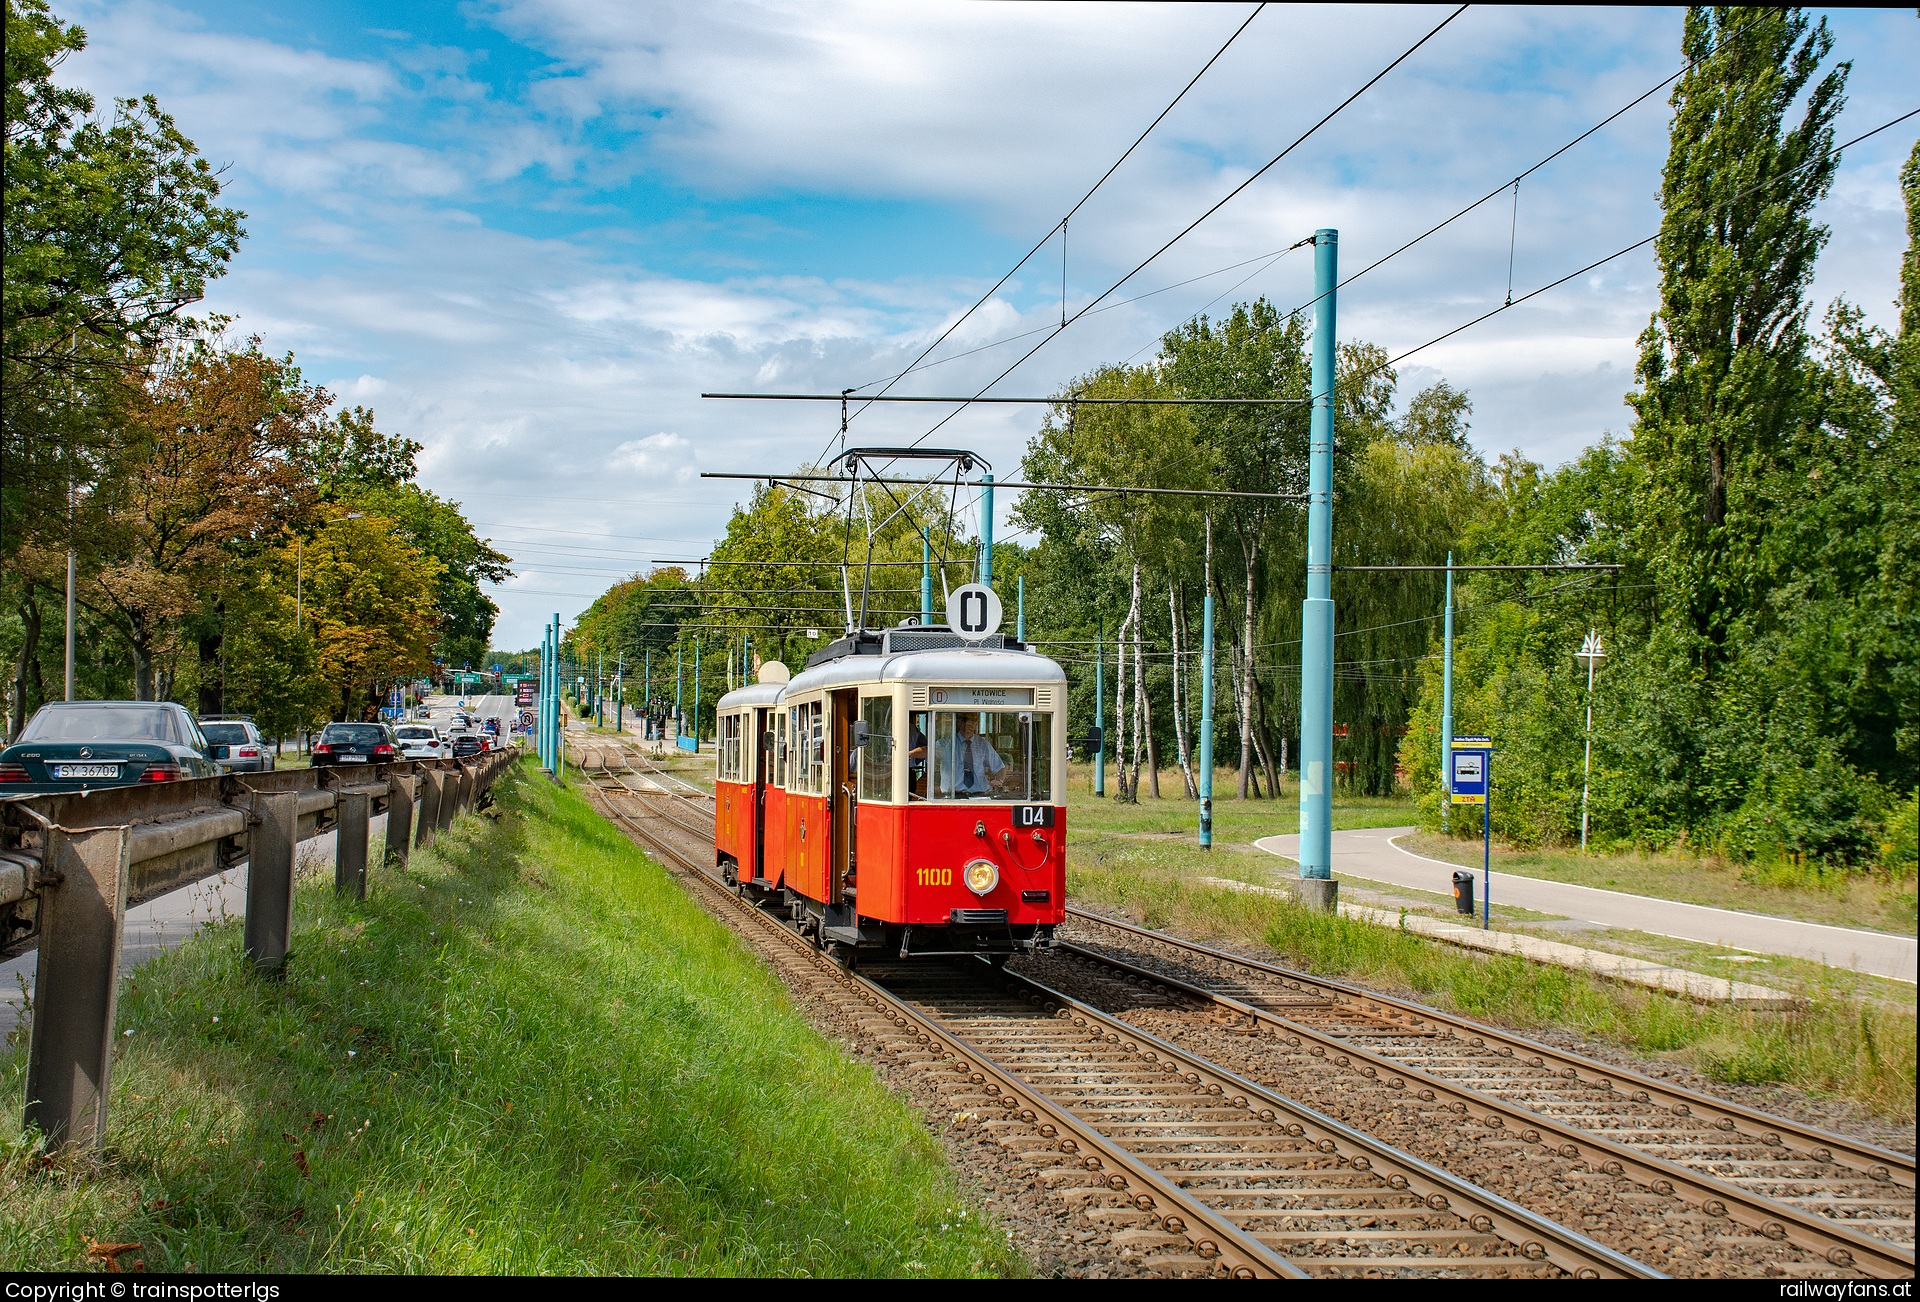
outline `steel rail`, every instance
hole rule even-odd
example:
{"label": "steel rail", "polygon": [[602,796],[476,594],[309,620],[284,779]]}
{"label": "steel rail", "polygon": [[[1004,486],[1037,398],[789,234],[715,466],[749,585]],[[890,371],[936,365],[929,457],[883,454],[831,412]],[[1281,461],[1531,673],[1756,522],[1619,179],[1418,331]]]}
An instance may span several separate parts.
{"label": "steel rail", "polygon": [[1465,1031],[1488,1042],[1537,1057],[1561,1069],[1573,1069],[1584,1082],[1606,1090],[1612,1082],[1625,1080],[1657,1101],[1685,1105],[1682,1113],[1751,1126],[1749,1137],[1769,1147],[1767,1135],[1776,1135],[1784,1146],[1791,1136],[1806,1145],[1801,1155],[1816,1161],[1846,1161],[1866,1178],[1915,1188],[1915,1157],[1679,1086],[1536,1041],[1466,1017],[1220,949],[1069,905],[1066,910],[1069,917],[1229,965],[1308,985],[1362,1005],[1371,1005]]}
{"label": "steel rail", "polygon": [[[1562,1158],[1588,1160],[1603,1173],[1630,1178],[1657,1193],[1690,1196],[1709,1216],[1722,1216],[1821,1256],[1832,1265],[1896,1277],[1913,1273],[1912,1251],[1864,1233],[1840,1222],[1712,1177],[1676,1161],[1648,1153],[1385,1055],[1358,1047],[1349,1040],[1228,995],[1064,941],[1058,948],[1271,1025],[1327,1051],[1363,1061],[1362,1071],[1385,1072],[1389,1079],[1412,1077],[1436,1097],[1445,1096],[1489,1129],[1503,1130],[1512,1124],[1525,1142],[1538,1142],[1542,1133],[1554,1135]],[[1736,1115],[1768,1127],[1750,1140],[1772,1148],[1768,1136],[1784,1147],[1777,1128],[1791,1129],[1810,1141],[1829,1141],[1842,1149],[1912,1165],[1903,1155],[1852,1141],[1543,1045],[1416,1004],[1230,953],[1069,906],[1068,915],[1171,948],[1329,992],[1354,1003],[1388,1007],[1469,1033],[1544,1067],[1550,1060],[1560,1072],[1610,1092],[1617,1078],[1643,1087],[1636,1101],[1651,1102],[1656,1092],[1683,1117],[1698,1112],[1737,1127]],[[1823,1142],[1805,1157],[1817,1161],[1832,1160]],[[1889,1175],[1870,1169],[1860,1174],[1866,1179],[1885,1182]],[[711,833],[671,818],[692,836]]]}
{"label": "steel rail", "polygon": [[[1219,1087],[1237,1107],[1256,1099],[1274,1114],[1285,1113],[1313,1140],[1361,1169],[1374,1169],[1400,1176],[1433,1207],[1436,1194],[1445,1208],[1459,1199],[1490,1219],[1492,1232],[1526,1251],[1530,1243],[1541,1242],[1545,1257],[1578,1277],[1666,1278],[1649,1266],[1341,1122],[1026,975],[1009,971],[1005,975],[1071,1012],[1075,1018],[1151,1046],[1165,1060],[1177,1060],[1210,1087]],[[1271,1120],[1266,1112],[1255,1109],[1263,1120]],[[1352,1162],[1357,1154],[1370,1165]]]}
{"label": "steel rail", "polygon": [[[703,865],[613,806],[602,802],[656,852],[678,864],[690,878],[737,917],[750,918],[761,931],[811,961],[820,976],[836,979],[896,1024],[907,1027],[998,1096],[1011,1095],[1025,1101],[1027,1107],[1007,1109],[1022,1120],[1037,1125],[1056,1151],[1078,1156],[1084,1168],[1095,1173],[1115,1168],[1104,1177],[1107,1187],[1122,1195],[1131,1191],[1134,1205],[1158,1216],[1162,1228],[1187,1238],[1202,1259],[1211,1260],[1235,1278],[1306,1278],[1304,1272],[1202,1204],[1197,1203],[1135,1157],[1083,1123],[1041,1091],[1026,1084],[881,987],[842,968],[773,917],[740,899]],[[1162,1202],[1177,1210],[1172,1217],[1156,1210]],[[615,778],[619,791],[634,794]]]}
{"label": "steel rail", "polygon": [[[1146,1057],[1181,1062],[1187,1080],[1231,1099],[1233,1106],[1266,1123],[1283,1125],[1291,1136],[1304,1137],[1358,1171],[1374,1170],[1395,1189],[1412,1189],[1436,1212],[1463,1201],[1469,1210],[1458,1214],[1476,1234],[1492,1233],[1519,1248],[1524,1262],[1547,1261],[1579,1277],[1661,1278],[1648,1266],[1210,1062],[1193,1055],[1026,976],[1003,971],[1000,975],[1046,1001],[1049,1012],[1127,1039],[1129,1052],[1141,1041],[1152,1046]],[[909,1011],[953,1052],[971,1054],[1003,1087],[1045,1104],[1044,1110],[1071,1125],[1085,1143],[1098,1143],[1111,1160],[1134,1163],[1164,1201],[1179,1188],[1121,1145],[1075,1118],[1069,1108],[997,1063],[980,1047]],[[662,847],[714,890],[725,895],[731,909],[751,914],[759,923],[843,978],[878,990],[891,1009],[903,1003],[899,995],[863,977],[849,975],[775,919],[745,903],[675,847]],[[1239,1231],[1230,1218],[1183,1191],[1180,1196],[1200,1209],[1219,1232]],[[1367,1268],[1368,1257],[1314,1259],[1315,1266]],[[655,808],[654,813],[695,838],[711,834]],[[623,793],[673,796],[666,792],[636,792],[610,770],[601,770]],[[622,813],[621,818],[653,844],[660,843]],[[1445,1258],[1435,1262],[1459,1266],[1463,1259]],[[1338,1239],[1342,1232],[1330,1230],[1326,1238]]]}
{"label": "steel rail", "polygon": [[[1605,1174],[1627,1177],[1658,1193],[1689,1197],[1710,1217],[1726,1217],[1777,1241],[1786,1241],[1823,1257],[1831,1264],[1889,1278],[1909,1277],[1914,1271],[1914,1251],[1859,1231],[1847,1224],[1713,1177],[1672,1159],[1655,1155],[1422,1069],[1265,1008],[1071,942],[1059,942],[1061,950],[1228,1009],[1283,1031],[1294,1043],[1311,1042],[1322,1053],[1330,1052],[1362,1063],[1362,1074],[1385,1073],[1389,1082],[1412,1080],[1436,1097],[1446,1096],[1487,1128],[1499,1131],[1516,1124],[1522,1142],[1535,1143],[1552,1134],[1564,1159],[1585,1160]],[[1544,1067],[1550,1058],[1609,1071],[1593,1084],[1609,1087],[1611,1077],[1646,1080],[1626,1072],[1613,1072],[1594,1062],[1492,1031],[1479,1039],[1499,1038],[1518,1055],[1523,1049],[1532,1065]],[[1226,962],[1294,977],[1285,970],[1176,939],[1170,947],[1189,950]],[[1415,1010],[1422,1008],[1303,975],[1295,978],[1308,985],[1334,988],[1353,998]],[[1068,910],[1164,945],[1161,934]],[[1480,1028],[1469,1020],[1419,1012],[1422,1017],[1479,1034]],[[1643,1090],[1635,1101],[1650,1102],[1652,1090]],[[1668,1086],[1669,1094],[1691,1094]],[[1336,1066],[1351,1065],[1336,1055]]]}
{"label": "steel rail", "polygon": [[1523,1143],[1543,1143],[1551,1135],[1561,1158],[1584,1161],[1604,1174],[1631,1179],[1657,1193],[1688,1198],[1711,1218],[1725,1217],[1759,1231],[1766,1238],[1785,1241],[1823,1256],[1830,1264],[1898,1277],[1912,1274],[1912,1255],[1879,1240],[1845,1228],[1842,1224],[1715,1179],[1669,1159],[1653,1156],[1585,1129],[1468,1087],[1224,994],[1068,943],[1059,947],[1119,971],[1141,977],[1280,1029],[1295,1043],[1310,1041],[1342,1068],[1358,1060],[1361,1074],[1386,1073],[1388,1088],[1413,1082],[1423,1100],[1444,1097],[1491,1131],[1504,1132],[1513,1125]]}

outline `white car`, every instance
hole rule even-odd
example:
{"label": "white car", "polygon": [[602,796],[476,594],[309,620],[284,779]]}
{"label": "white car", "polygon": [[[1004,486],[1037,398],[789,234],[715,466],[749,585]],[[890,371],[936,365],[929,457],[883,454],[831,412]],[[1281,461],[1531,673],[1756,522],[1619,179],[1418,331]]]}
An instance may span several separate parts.
{"label": "white car", "polygon": [[403,759],[436,759],[451,753],[450,744],[435,727],[424,724],[399,724],[393,729]]}

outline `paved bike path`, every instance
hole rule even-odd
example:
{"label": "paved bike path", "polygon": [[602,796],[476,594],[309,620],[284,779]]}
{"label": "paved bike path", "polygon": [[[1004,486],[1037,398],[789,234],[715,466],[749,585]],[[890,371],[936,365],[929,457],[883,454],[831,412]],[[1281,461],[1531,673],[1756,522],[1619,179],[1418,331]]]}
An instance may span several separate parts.
{"label": "paved bike path", "polygon": [[[1804,958],[1868,974],[1915,984],[1920,963],[1920,943],[1915,937],[1812,923],[1691,904],[1495,871],[1491,875],[1493,901],[1592,923],[1757,953]],[[1451,876],[1462,866],[1420,856],[1395,844],[1394,839],[1416,831],[1411,827],[1336,831],[1333,835],[1333,865],[1336,876],[1343,874],[1442,895],[1452,895]],[[1267,836],[1254,842],[1257,848],[1288,859],[1297,859],[1298,835]],[[1482,875],[1475,869],[1477,893]]]}

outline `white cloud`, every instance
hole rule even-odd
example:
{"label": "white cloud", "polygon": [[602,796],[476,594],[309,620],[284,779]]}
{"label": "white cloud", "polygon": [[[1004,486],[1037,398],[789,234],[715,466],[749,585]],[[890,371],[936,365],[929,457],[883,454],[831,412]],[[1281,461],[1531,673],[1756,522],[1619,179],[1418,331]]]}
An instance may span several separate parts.
{"label": "white cloud", "polygon": [[[423,476],[504,537],[610,536],[608,566],[700,553],[746,486],[695,478],[699,469],[789,468],[837,444],[838,407],[701,402],[700,390],[840,390],[901,368],[1056,220],[1241,20],[1244,9],[1173,5],[603,4],[579,0],[508,0],[468,9],[470,44],[437,29],[445,14],[394,12],[397,30],[344,34],[325,51],[156,0],[81,0],[93,45],[66,70],[102,95],[153,92],[229,176],[253,236],[208,304],[300,355],[310,374],[424,444]],[[1517,173],[1675,68],[1673,10],[1474,9],[1310,142],[1011,376],[1001,391],[1044,392],[1086,367],[1138,352],[1257,269],[1253,266],[1124,305],[1123,300],[1337,227],[1348,273]],[[1271,7],[1070,227],[1068,304],[1084,305],[1438,20],[1429,9]],[[1659,96],[1521,186],[1517,216],[1505,195],[1342,292],[1340,334],[1403,352],[1502,302],[1509,270],[1520,293],[1651,231],[1667,115]],[[1472,392],[1476,442],[1557,462],[1627,419],[1620,404],[1656,285],[1644,251],[1403,362],[1408,389],[1442,375]],[[1902,234],[1891,181],[1912,131],[1851,155],[1824,217],[1835,229],[1815,295],[1845,294],[1885,321]],[[1870,125],[1900,110],[1920,48],[1910,16],[1856,18],[1851,120]],[[1050,246],[951,337],[936,362],[1059,319],[1058,245]],[[1038,414],[999,407],[961,414],[940,435],[1012,468]],[[937,365],[902,387],[952,393],[986,382],[1042,335]],[[1224,301],[1265,293],[1287,308],[1311,297],[1311,254],[1303,250],[1258,273]],[[873,408],[855,426],[865,442],[913,439],[938,418],[916,408]],[[530,595],[504,598],[503,640],[526,644],[544,613],[586,602]],[[548,554],[510,590],[598,592],[605,578],[562,572]],[[490,24],[523,45],[518,72],[484,56]]]}

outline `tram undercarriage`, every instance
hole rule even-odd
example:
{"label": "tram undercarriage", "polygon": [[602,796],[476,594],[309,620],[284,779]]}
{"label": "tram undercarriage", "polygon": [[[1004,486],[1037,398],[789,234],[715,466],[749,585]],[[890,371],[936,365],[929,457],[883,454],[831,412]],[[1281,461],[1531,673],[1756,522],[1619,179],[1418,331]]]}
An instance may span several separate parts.
{"label": "tram undercarriage", "polygon": [[1009,924],[1004,909],[952,909],[949,924],[888,924],[858,917],[853,906],[824,904],[785,887],[771,887],[762,881],[740,881],[733,861],[724,858],[721,864],[724,879],[735,891],[838,957],[882,960],[960,956],[1008,956],[1053,948],[1054,924]]}

